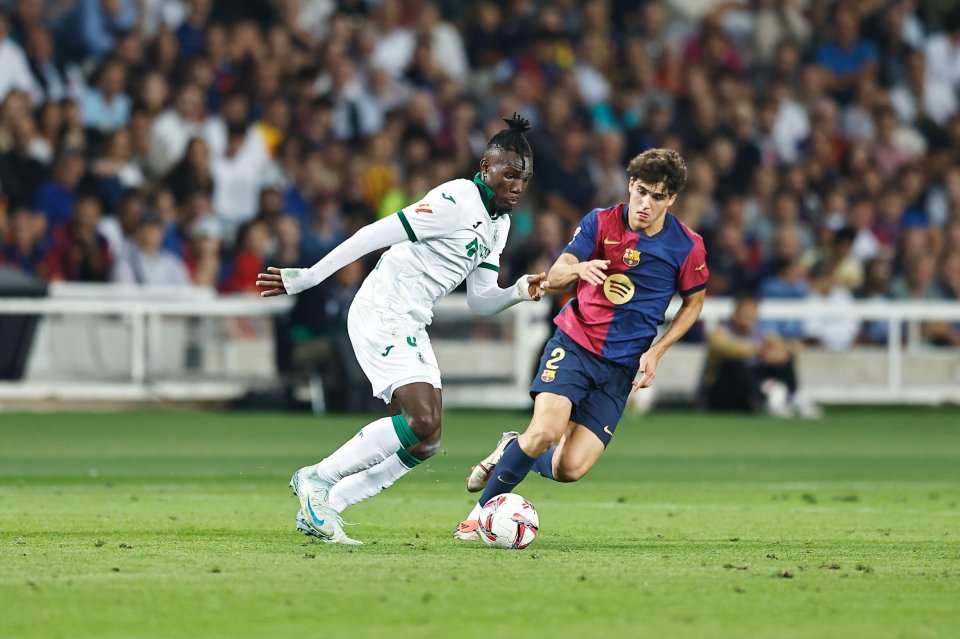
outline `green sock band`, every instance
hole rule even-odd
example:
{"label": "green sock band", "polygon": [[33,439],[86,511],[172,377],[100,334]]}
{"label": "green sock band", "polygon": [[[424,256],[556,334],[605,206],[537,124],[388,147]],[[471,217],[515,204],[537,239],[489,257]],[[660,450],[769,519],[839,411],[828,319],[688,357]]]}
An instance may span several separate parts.
{"label": "green sock band", "polygon": [[419,439],[412,431],[407,421],[403,415],[395,415],[391,417],[394,429],[403,449],[419,443]]}
{"label": "green sock band", "polygon": [[419,459],[410,454],[406,449],[402,448],[396,453],[403,465],[410,469],[422,463],[423,460]]}

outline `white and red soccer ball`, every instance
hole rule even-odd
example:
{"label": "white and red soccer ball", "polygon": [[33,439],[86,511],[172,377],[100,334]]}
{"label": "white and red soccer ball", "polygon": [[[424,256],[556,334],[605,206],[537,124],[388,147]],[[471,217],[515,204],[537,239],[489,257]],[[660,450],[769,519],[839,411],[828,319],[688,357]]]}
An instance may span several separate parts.
{"label": "white and red soccer ball", "polygon": [[538,514],[534,506],[522,496],[512,493],[506,493],[494,497],[485,504],[479,515],[479,534],[485,544],[491,547],[510,549],[525,549],[535,540],[539,526]]}

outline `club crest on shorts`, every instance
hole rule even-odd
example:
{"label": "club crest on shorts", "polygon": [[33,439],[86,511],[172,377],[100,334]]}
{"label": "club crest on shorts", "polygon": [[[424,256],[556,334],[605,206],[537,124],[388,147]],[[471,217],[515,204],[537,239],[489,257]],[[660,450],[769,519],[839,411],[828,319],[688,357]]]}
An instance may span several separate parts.
{"label": "club crest on shorts", "polygon": [[554,381],[555,377],[555,370],[545,369],[541,375],[541,382],[548,383]]}
{"label": "club crest on shorts", "polygon": [[633,249],[626,249],[623,258],[624,263],[629,267],[633,267],[639,264],[641,253],[641,251]]}

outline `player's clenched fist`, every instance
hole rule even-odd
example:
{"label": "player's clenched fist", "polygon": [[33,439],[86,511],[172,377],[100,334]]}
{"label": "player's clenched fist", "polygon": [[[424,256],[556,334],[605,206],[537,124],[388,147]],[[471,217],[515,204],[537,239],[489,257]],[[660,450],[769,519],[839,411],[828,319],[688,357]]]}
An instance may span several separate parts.
{"label": "player's clenched fist", "polygon": [[527,288],[527,292],[531,300],[537,301],[543,298],[549,288],[549,282],[546,281],[546,272],[542,272],[537,274],[527,276],[526,280]]}

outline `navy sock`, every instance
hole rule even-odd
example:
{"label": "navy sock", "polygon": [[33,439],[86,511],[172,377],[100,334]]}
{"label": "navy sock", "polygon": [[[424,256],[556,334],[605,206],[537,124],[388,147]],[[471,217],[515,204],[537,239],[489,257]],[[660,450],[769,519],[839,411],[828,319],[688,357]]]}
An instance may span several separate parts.
{"label": "navy sock", "polygon": [[552,462],[553,456],[556,450],[556,446],[552,446],[551,448],[536,458],[533,464],[532,470],[547,479],[553,480]]}
{"label": "navy sock", "polygon": [[514,487],[524,479],[534,464],[535,459],[525,454],[518,443],[514,441],[505,450],[503,455],[497,464],[480,498],[479,502],[482,506],[495,496],[513,491]]}

